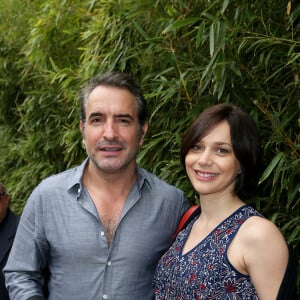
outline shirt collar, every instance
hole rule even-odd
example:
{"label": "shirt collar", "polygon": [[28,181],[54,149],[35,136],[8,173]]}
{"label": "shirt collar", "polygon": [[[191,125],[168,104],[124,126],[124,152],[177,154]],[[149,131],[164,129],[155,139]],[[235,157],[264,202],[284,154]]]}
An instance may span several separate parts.
{"label": "shirt collar", "polygon": [[82,188],[82,183],[83,173],[86,165],[87,165],[89,158],[86,158],[80,165],[76,167],[71,170],[71,173],[68,179],[67,189],[71,191],[72,190],[74,190],[78,195],[81,193],[83,186]]}
{"label": "shirt collar", "polygon": [[[83,173],[86,166],[88,164],[89,158],[87,157],[80,165],[72,169],[73,174],[70,174],[68,181],[68,190],[76,190],[79,195],[83,189],[82,184]],[[145,184],[146,185],[150,188],[151,188],[151,183],[148,176],[147,172],[143,169],[140,167],[138,165],[136,169],[137,173],[137,177],[136,183],[139,190],[141,190]]]}
{"label": "shirt collar", "polygon": [[141,167],[137,166],[137,185],[140,190],[142,189],[144,185],[147,185],[150,189],[151,187],[151,183],[147,175],[147,172],[143,169]]}

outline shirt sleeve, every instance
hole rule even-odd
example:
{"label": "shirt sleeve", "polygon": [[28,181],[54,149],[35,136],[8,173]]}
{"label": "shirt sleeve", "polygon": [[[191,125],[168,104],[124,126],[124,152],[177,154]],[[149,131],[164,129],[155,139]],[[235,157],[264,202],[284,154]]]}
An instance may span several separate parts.
{"label": "shirt sleeve", "polygon": [[42,210],[42,202],[38,192],[35,190],[28,200],[23,211],[12,248],[6,265],[4,269],[6,284],[11,300],[27,300],[34,296],[38,297],[42,297],[43,278],[42,271],[46,265],[47,259],[48,247],[43,233],[42,222],[43,215]]}

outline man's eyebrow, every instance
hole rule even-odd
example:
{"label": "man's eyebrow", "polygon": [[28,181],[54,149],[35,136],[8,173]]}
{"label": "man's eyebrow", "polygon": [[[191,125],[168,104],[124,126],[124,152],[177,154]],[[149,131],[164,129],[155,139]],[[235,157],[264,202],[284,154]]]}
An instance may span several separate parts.
{"label": "man's eyebrow", "polygon": [[134,117],[132,115],[128,114],[118,114],[116,115],[115,116],[115,117],[128,118],[132,120],[134,120]]}
{"label": "man's eyebrow", "polygon": [[[132,120],[134,120],[134,118],[132,115],[128,114],[125,114],[121,113],[119,114],[115,114],[114,117],[121,118],[128,118]],[[90,114],[89,117],[90,118],[101,116],[105,115],[104,114],[100,112],[94,112]]]}
{"label": "man's eyebrow", "polygon": [[99,112],[92,112],[89,116],[89,117],[100,116],[104,114],[100,112]]}

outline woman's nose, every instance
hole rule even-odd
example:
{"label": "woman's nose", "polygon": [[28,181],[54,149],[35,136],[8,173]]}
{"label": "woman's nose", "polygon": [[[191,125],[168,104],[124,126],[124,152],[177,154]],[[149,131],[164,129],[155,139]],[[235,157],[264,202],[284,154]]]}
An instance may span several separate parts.
{"label": "woman's nose", "polygon": [[210,149],[206,149],[199,154],[198,163],[201,165],[208,165],[208,166],[212,165],[212,159],[211,154],[209,150]]}

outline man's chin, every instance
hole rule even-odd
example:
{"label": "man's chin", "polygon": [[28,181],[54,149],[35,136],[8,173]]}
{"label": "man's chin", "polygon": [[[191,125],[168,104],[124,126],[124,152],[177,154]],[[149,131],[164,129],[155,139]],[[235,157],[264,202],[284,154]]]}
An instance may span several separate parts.
{"label": "man's chin", "polygon": [[103,173],[114,174],[119,173],[126,168],[125,167],[125,166],[119,163],[106,163],[100,162],[102,163],[96,163],[95,166],[98,170],[99,171]]}
{"label": "man's chin", "polygon": [[100,172],[110,174],[115,174],[128,171],[131,167],[131,166],[135,168],[135,159],[131,160],[122,160],[112,157],[107,158],[97,159],[91,157],[90,159],[90,163]]}

